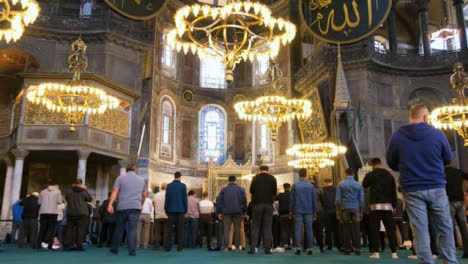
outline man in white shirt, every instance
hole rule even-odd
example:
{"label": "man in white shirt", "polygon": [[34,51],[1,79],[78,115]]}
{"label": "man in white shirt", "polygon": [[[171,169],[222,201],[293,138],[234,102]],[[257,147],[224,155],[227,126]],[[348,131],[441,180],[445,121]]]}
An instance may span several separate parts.
{"label": "man in white shirt", "polygon": [[154,219],[154,207],[152,201],[148,198],[147,197],[143,203],[141,212],[138,223],[137,224],[137,248],[142,248],[146,249],[148,246],[150,234],[151,227],[151,223]]}
{"label": "man in white shirt", "polygon": [[155,215],[154,228],[154,249],[159,249],[161,245],[161,240],[165,247],[167,240],[167,221],[168,217],[164,210],[167,183],[163,183],[161,186],[161,190],[153,195],[153,202]]}
{"label": "man in white shirt", "polygon": [[203,247],[203,236],[206,236],[207,244],[207,248],[210,249],[211,243],[211,238],[213,233],[214,225],[214,206],[213,202],[208,199],[209,194],[206,192],[202,194],[202,199],[199,203],[199,208],[200,214],[199,218],[200,222],[200,241],[201,245],[199,246]]}

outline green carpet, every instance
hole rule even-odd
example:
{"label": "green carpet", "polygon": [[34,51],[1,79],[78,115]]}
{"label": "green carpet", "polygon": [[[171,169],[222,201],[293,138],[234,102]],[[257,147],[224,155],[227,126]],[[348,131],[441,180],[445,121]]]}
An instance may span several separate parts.
{"label": "green carpet", "polygon": [[[126,249],[122,247],[119,255],[113,255],[108,253],[108,249],[92,247],[83,252],[62,252],[64,251],[50,252],[38,251],[30,249],[19,249],[12,246],[8,246],[0,252],[0,263],[5,264],[15,263],[54,264],[92,264],[96,263],[101,264],[145,263],[149,264],[153,263],[194,264],[271,264],[279,263],[298,264],[309,264],[314,262],[322,264],[343,263],[354,263],[358,264],[371,263],[380,263],[417,264],[418,260],[413,260],[407,259],[409,251],[399,251],[400,260],[392,260],[388,252],[381,254],[381,259],[377,260],[368,259],[368,251],[363,251],[361,256],[349,255],[351,256],[345,256],[335,251],[321,254],[316,250],[313,256],[302,255],[297,257],[291,250],[284,253],[275,253],[272,255],[264,255],[262,252],[255,255],[249,255],[245,252],[241,253],[207,252],[209,251],[198,249],[191,249],[178,252],[174,250],[170,252],[147,250],[138,250],[136,258],[128,256]],[[460,263],[468,263],[468,261],[460,259]]]}

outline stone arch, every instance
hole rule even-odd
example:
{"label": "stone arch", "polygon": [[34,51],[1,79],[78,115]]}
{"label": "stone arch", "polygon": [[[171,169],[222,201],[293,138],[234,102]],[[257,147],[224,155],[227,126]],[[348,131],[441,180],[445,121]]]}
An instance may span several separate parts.
{"label": "stone arch", "polygon": [[421,103],[427,106],[431,110],[439,106],[443,105],[447,105],[449,102],[446,95],[445,95],[439,90],[434,88],[426,87],[420,87],[422,88],[417,88],[411,91],[408,95],[405,107],[408,108],[414,104]]}

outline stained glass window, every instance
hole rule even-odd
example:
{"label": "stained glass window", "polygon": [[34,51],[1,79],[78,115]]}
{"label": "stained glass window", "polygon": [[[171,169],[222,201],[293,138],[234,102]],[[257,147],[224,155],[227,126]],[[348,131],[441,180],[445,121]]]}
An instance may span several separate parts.
{"label": "stained glass window", "polygon": [[257,129],[256,135],[257,139],[257,149],[256,153],[261,155],[262,163],[268,164],[273,162],[271,134],[271,132],[267,126],[266,124],[260,123],[256,125]]}
{"label": "stained glass window", "polygon": [[163,143],[166,144],[170,144],[169,138],[170,130],[170,117],[165,115],[163,119]]}
{"label": "stained glass window", "polygon": [[210,160],[216,164],[220,164],[224,163],[226,154],[226,116],[224,110],[219,106],[213,105],[209,105],[202,108],[199,118],[199,157],[200,163],[206,164]]}

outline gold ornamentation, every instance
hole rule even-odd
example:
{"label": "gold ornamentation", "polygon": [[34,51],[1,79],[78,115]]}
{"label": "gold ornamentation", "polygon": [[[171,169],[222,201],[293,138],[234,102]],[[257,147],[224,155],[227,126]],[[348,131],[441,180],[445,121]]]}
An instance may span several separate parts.
{"label": "gold ornamentation", "polygon": [[328,133],[327,128],[320,97],[318,89],[316,87],[312,87],[309,93],[304,98],[309,99],[312,103],[312,114],[309,118],[298,121],[299,126],[299,130],[302,142],[317,142],[325,139],[328,137]]}
{"label": "gold ornamentation", "polygon": [[86,70],[88,66],[88,60],[85,54],[87,47],[83,40],[80,38],[72,43],[72,53],[68,59],[69,69],[73,74],[72,80],[67,84],[52,82],[43,83],[36,87],[31,87],[27,93],[27,98],[29,102],[39,105],[43,105],[51,112],[63,113],[67,117],[67,121],[70,125],[70,131],[75,131],[75,124],[84,118],[86,114],[90,115],[103,114],[106,110],[118,108],[120,100],[113,96],[109,95],[102,89],[88,85],[81,79],[81,72]]}
{"label": "gold ornamentation", "polygon": [[452,88],[456,91],[460,98],[455,98],[452,105],[440,107],[433,110],[430,116],[430,122],[435,128],[446,130],[455,130],[464,140],[464,146],[468,148],[468,99],[467,95],[468,91],[468,77],[464,70],[463,63],[457,63],[454,67],[454,74],[451,76],[450,81]]}
{"label": "gold ornamentation", "polygon": [[168,34],[167,43],[179,52],[198,54],[200,58],[207,56],[218,56],[222,58],[226,68],[226,81],[229,83],[233,81],[233,70],[238,62],[250,60],[268,58],[274,59],[278,54],[281,44],[284,46],[292,41],[296,34],[296,25],[282,18],[275,18],[271,16],[271,11],[267,6],[257,2],[243,1],[234,1],[222,7],[214,7],[207,5],[187,5],[179,9],[174,16],[175,28],[171,29]]}
{"label": "gold ornamentation", "polygon": [[24,32],[26,26],[30,24],[35,22],[39,14],[40,10],[38,3],[34,0],[0,0],[0,22],[3,26],[0,30],[0,40],[4,39],[8,43],[11,41],[16,41],[21,38]]}
{"label": "gold ornamentation", "polygon": [[91,116],[89,120],[90,126],[104,130],[124,137],[129,137],[129,115],[123,111],[117,110],[111,110],[107,111],[101,115],[97,115]]}
{"label": "gold ornamentation", "polygon": [[[53,112],[49,111],[46,107],[42,105],[38,105],[28,102],[26,102],[25,110],[24,115],[24,121],[22,121],[26,124],[67,124],[67,118],[65,114],[60,112]],[[81,124],[85,123],[83,118],[79,120],[78,119],[76,124]]]}

